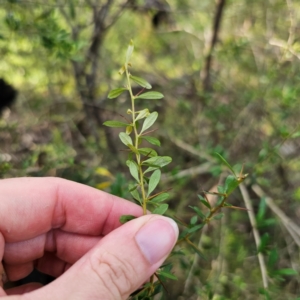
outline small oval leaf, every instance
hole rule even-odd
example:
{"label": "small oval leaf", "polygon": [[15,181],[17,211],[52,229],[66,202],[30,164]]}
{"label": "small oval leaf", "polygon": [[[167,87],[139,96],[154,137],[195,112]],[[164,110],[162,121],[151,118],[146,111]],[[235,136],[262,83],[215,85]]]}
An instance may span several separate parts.
{"label": "small oval leaf", "polygon": [[174,275],[168,272],[160,271],[159,271],[158,275],[160,276],[174,280],[178,280],[178,278]]}
{"label": "small oval leaf", "polygon": [[221,220],[223,218],[224,214],[225,213],[220,213],[214,216],[213,217],[214,220]]}
{"label": "small oval leaf", "polygon": [[131,134],[133,128],[132,125],[130,125],[126,127],[126,134],[129,135]]}
{"label": "small oval leaf", "polygon": [[149,180],[148,189],[147,198],[150,195],[157,186],[160,180],[161,176],[161,171],[159,170],[157,170],[153,172]]}
{"label": "small oval leaf", "polygon": [[147,81],[142,78],[130,75],[130,79],[136,83],[144,88],[149,89],[153,88],[152,87],[151,84],[147,82]]}
{"label": "small oval leaf", "polygon": [[138,151],[140,154],[145,155],[143,156],[153,157],[157,156],[157,152],[154,150],[150,148],[139,148]]}
{"label": "small oval leaf", "polygon": [[156,203],[164,201],[168,199],[169,197],[169,193],[163,193],[159,194],[159,195],[155,197],[150,200],[151,202]]}
{"label": "small oval leaf", "polygon": [[102,124],[109,127],[127,127],[128,125],[127,123],[116,121],[107,121]]}
{"label": "small oval leaf", "polygon": [[210,210],[211,206],[207,199],[200,195],[198,195],[198,197],[203,205],[204,205],[208,208],[209,208]]}
{"label": "small oval leaf", "polygon": [[228,176],[225,181],[224,190],[225,188],[224,192],[228,195],[234,191],[238,186],[240,182],[238,180],[235,176],[231,175],[228,175]]}
{"label": "small oval leaf", "polygon": [[109,99],[113,99],[117,97],[125,91],[128,89],[125,88],[116,88],[118,89],[114,89],[109,92],[108,97]]}
{"label": "small oval leaf", "polygon": [[157,112],[153,112],[149,115],[148,115],[143,124],[142,128],[141,133],[143,132],[152,126],[155,122],[158,116],[158,113]]}
{"label": "small oval leaf", "polygon": [[159,92],[151,91],[152,92],[148,92],[138,95],[140,96],[134,97],[137,99],[143,99],[156,100],[161,99],[165,96],[163,94]]}
{"label": "small oval leaf", "polygon": [[142,201],[141,198],[137,189],[134,190],[130,192],[134,199],[137,200],[141,205]]}
{"label": "small oval leaf", "polygon": [[123,132],[122,131],[119,135],[119,137],[123,144],[127,146],[129,145],[133,145],[133,144],[132,140],[130,136]]}
{"label": "small oval leaf", "polygon": [[124,224],[132,220],[138,218],[132,215],[122,215],[119,219],[120,223],[123,224]]}
{"label": "small oval leaf", "polygon": [[139,183],[140,181],[139,176],[139,172],[137,164],[134,161],[128,160],[127,159],[126,163],[129,168],[131,174],[134,179]]}
{"label": "small oval leaf", "polygon": [[149,143],[154,145],[159,146],[161,145],[159,140],[157,138],[149,136],[140,136],[140,138],[145,140],[149,142]]}
{"label": "small oval leaf", "polygon": [[190,208],[194,210],[201,219],[205,219],[206,217],[204,213],[196,206],[189,206]]}
{"label": "small oval leaf", "polygon": [[145,110],[140,111],[136,118],[135,117],[135,121],[136,121],[143,118],[147,117],[150,113],[148,109],[143,109]]}
{"label": "small oval leaf", "polygon": [[126,56],[126,64],[130,63],[129,62],[134,49],[134,47],[133,40],[131,40],[127,49]]}
{"label": "small oval leaf", "polygon": [[162,215],[168,210],[168,204],[162,204],[156,208],[152,211],[153,214],[157,214]]}
{"label": "small oval leaf", "polygon": [[160,168],[167,165],[168,164],[172,161],[172,158],[167,156],[158,156],[147,159],[142,163],[145,165],[158,167]]}

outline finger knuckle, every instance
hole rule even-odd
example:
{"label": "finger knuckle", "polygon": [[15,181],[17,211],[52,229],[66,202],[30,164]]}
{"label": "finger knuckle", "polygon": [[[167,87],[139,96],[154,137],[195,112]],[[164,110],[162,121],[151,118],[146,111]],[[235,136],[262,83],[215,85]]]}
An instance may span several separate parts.
{"label": "finger knuckle", "polygon": [[107,294],[107,299],[125,299],[131,293],[134,284],[132,279],[136,277],[135,270],[133,266],[129,262],[122,260],[112,253],[106,252],[99,255],[91,257],[91,267],[94,272],[100,281]]}

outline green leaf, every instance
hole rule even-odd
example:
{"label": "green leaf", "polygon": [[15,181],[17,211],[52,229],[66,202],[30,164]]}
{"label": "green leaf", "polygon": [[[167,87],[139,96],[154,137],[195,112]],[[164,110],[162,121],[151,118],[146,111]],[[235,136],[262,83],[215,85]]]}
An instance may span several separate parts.
{"label": "green leaf", "polygon": [[122,131],[119,135],[119,137],[123,144],[127,146],[129,145],[133,145],[133,144],[132,140],[130,136],[123,132]]}
{"label": "green leaf", "polygon": [[139,183],[140,181],[139,177],[139,173],[138,164],[137,166],[136,162],[129,160],[127,160],[126,163],[129,168],[131,174],[134,179]]}
{"label": "green leaf", "polygon": [[167,193],[163,193],[159,194],[159,195],[155,197],[150,200],[151,202],[156,203],[164,201],[169,198],[170,195]]}
{"label": "green leaf", "polygon": [[225,187],[221,186],[217,186],[218,193],[221,194],[225,194],[225,190],[226,192]]}
{"label": "green leaf", "polygon": [[157,157],[152,157],[146,160],[141,164],[145,165],[150,167],[143,173],[145,173],[149,172],[158,168],[162,168],[164,166],[168,164],[172,161],[172,158],[167,156],[155,156]]}
{"label": "green leaf", "polygon": [[265,219],[258,222],[260,223],[257,223],[257,227],[260,228],[271,226],[277,224],[277,220],[273,218],[267,218],[269,219]]}
{"label": "green leaf", "polygon": [[130,215],[122,215],[119,219],[120,223],[123,224],[127,223],[127,222],[137,218],[136,216]]}
{"label": "green leaf", "polygon": [[156,208],[152,211],[153,214],[157,214],[162,215],[168,210],[168,204],[162,204]]}
{"label": "green leaf", "polygon": [[264,234],[261,239],[260,244],[258,247],[258,252],[265,252],[266,247],[270,239],[270,237],[268,233],[264,233]]}
{"label": "green leaf", "polygon": [[211,219],[217,220],[221,220],[223,218],[224,214],[225,213],[222,213],[218,214],[212,217],[214,218]]}
{"label": "green leaf", "polygon": [[268,267],[270,268],[274,268],[275,265],[278,260],[279,257],[277,249],[275,248],[276,249],[272,249],[270,252],[268,259]]}
{"label": "green leaf", "polygon": [[141,132],[141,133],[143,132],[152,126],[156,120],[158,116],[158,113],[156,112],[152,112],[151,114],[147,116],[143,124],[143,126]]}
{"label": "green leaf", "polygon": [[111,90],[108,95],[109,100],[110,99],[113,99],[117,97],[125,91],[128,89],[125,88],[116,88],[118,89]]}
{"label": "green leaf", "polygon": [[206,207],[210,209],[211,207],[211,206],[207,199],[200,195],[198,195],[198,199],[199,198],[201,203],[205,205]]}
{"label": "green leaf", "polygon": [[236,175],[232,167],[225,159],[226,158],[222,158],[224,157],[219,154],[220,153],[215,152],[215,155],[229,168],[233,174],[233,175],[237,176]]}
{"label": "green leaf", "polygon": [[136,83],[144,88],[149,89],[153,88],[152,87],[151,84],[147,82],[147,81],[142,78],[130,75],[130,78]]}
{"label": "green leaf", "polygon": [[280,275],[284,275],[289,276],[294,275],[298,275],[298,272],[296,270],[289,268],[285,268],[283,269],[278,270],[274,272],[273,273],[273,274]]}
{"label": "green leaf", "polygon": [[127,49],[126,58],[126,64],[128,64],[128,62],[129,62],[133,52],[134,48],[133,40],[131,40]]}
{"label": "green leaf", "polygon": [[140,96],[135,97],[135,99],[143,99],[156,100],[161,99],[165,96],[163,94],[158,92],[152,91],[151,92],[147,92],[139,95]]}
{"label": "green leaf", "polygon": [[102,124],[109,127],[127,127],[128,125],[127,123],[116,121],[107,121]]}
{"label": "green leaf", "polygon": [[135,117],[135,121],[136,121],[143,118],[147,117],[150,113],[148,109],[143,109],[145,110],[140,111],[136,118]]}
{"label": "green leaf", "polygon": [[174,280],[178,280],[176,276],[168,272],[160,271],[159,271],[158,275],[160,276]]}
{"label": "green leaf", "polygon": [[148,189],[147,198],[150,195],[157,186],[160,180],[161,176],[161,171],[159,170],[155,170],[157,171],[154,171],[149,180]]}
{"label": "green leaf", "polygon": [[131,134],[133,127],[134,126],[130,125],[126,127],[126,134],[129,135]]}
{"label": "green leaf", "polygon": [[161,145],[159,140],[157,138],[148,136],[140,136],[140,138],[145,140],[149,142],[149,143],[154,145],[159,146]]}
{"label": "green leaf", "polygon": [[134,199],[140,202],[141,204],[142,202],[142,201],[139,193],[137,189],[134,190],[130,192]]}
{"label": "green leaf", "polygon": [[[264,221],[267,207],[265,197],[262,197],[260,200],[258,211],[256,218],[257,223],[260,223]],[[258,225],[259,227],[259,224]]]}
{"label": "green leaf", "polygon": [[[188,236],[190,234],[188,232],[189,228],[186,229],[180,232],[180,236],[179,234],[178,240],[181,240]],[[185,226],[187,225],[180,222],[177,222],[180,224],[184,226]]]}
{"label": "green leaf", "polygon": [[144,155],[145,156],[153,157],[157,156],[157,152],[154,150],[150,148],[139,148],[138,150],[140,154]]}
{"label": "green leaf", "polygon": [[188,229],[188,231],[186,231],[190,234],[199,230],[203,228],[205,224],[203,224],[205,223],[201,224],[191,227],[193,228]]}
{"label": "green leaf", "polygon": [[128,191],[131,192],[137,189],[139,185],[135,184],[131,184],[131,182],[128,186]]}
{"label": "green leaf", "polygon": [[240,182],[237,179],[234,175],[228,175],[225,181],[224,188],[224,190],[225,194],[229,195],[231,193],[237,188]]}
{"label": "green leaf", "polygon": [[300,131],[296,132],[291,135],[291,138],[295,138],[300,137]]}
{"label": "green leaf", "polygon": [[191,226],[192,225],[195,225],[196,224],[198,220],[198,215],[197,217],[196,215],[192,217],[190,221]]}
{"label": "green leaf", "polygon": [[194,206],[189,206],[190,208],[194,210],[201,219],[205,219],[206,217],[204,213],[202,213],[202,212],[198,207]]}

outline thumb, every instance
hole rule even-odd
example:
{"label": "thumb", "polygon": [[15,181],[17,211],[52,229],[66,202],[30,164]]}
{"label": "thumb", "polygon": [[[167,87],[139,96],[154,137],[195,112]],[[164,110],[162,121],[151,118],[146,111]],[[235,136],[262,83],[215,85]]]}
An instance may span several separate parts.
{"label": "thumb", "polygon": [[41,299],[100,299],[104,300],[114,299],[126,299],[133,292],[141,286],[160,266],[167,257],[176,243],[178,235],[178,228],[176,223],[171,219],[156,215],[147,215],[131,221],[113,231],[102,239],[97,245],[77,262],[66,272],[60,277],[52,283],[45,287],[32,293],[32,297],[35,293]]}

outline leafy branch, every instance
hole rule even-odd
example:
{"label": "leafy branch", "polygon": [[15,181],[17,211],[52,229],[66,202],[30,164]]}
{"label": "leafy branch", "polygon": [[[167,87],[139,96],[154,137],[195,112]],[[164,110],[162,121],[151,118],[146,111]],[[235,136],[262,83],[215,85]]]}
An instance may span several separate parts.
{"label": "leafy branch", "polygon": [[[144,91],[152,88],[151,84],[142,78],[132,75],[130,71],[131,66],[131,59],[134,48],[132,40],[127,49],[125,62],[119,71],[119,75],[125,75],[126,83],[123,87],[116,88],[109,92],[108,99],[115,99],[125,92],[129,93],[131,105],[127,110],[127,114],[131,116],[130,120],[124,117],[125,121],[111,120],[103,123],[107,126],[125,129],[118,134],[121,141],[127,148],[128,156],[126,163],[133,178],[134,183],[129,184],[129,191],[136,202],[142,206],[144,216],[148,210],[155,214],[159,214],[163,215],[168,209],[168,204],[162,203],[169,198],[169,193],[166,191],[157,192],[156,189],[161,179],[161,169],[172,161],[171,157],[167,156],[161,156],[152,148],[142,146],[144,142],[156,146],[160,146],[160,142],[157,138],[149,135],[155,131],[151,128],[159,117],[156,111],[150,112],[148,108],[138,109],[136,105],[139,102],[145,100],[158,100],[163,98],[163,94],[153,91]],[[235,207],[228,203],[228,198],[233,191],[244,181],[247,176],[242,169],[239,175],[235,174],[234,170],[231,166],[220,154],[216,154],[219,160],[228,167],[232,174],[228,175],[223,186],[218,186],[218,192],[204,192],[204,195],[198,195],[200,201],[206,208],[208,212],[203,212],[199,206],[189,206],[195,213],[188,224],[177,218],[175,218],[178,222],[186,228],[180,235],[177,243],[184,242],[188,244],[201,258],[205,258],[200,249],[191,241],[190,237],[200,230],[212,220],[220,220],[224,215],[220,212],[222,208],[241,209],[245,208]],[[163,286],[163,280],[167,278],[172,279],[177,279],[171,272],[171,266],[167,265],[160,268],[141,289],[132,294],[130,299],[143,299],[151,297],[160,292]],[[207,194],[215,194],[218,198],[217,204],[213,205],[208,200]],[[137,217],[130,215],[123,215],[120,219],[121,224],[127,222]],[[132,88],[132,82],[141,87],[140,91],[134,95]]]}
{"label": "leafy branch", "polygon": [[[190,219],[190,223],[188,224],[177,218],[175,218],[178,222],[186,228],[180,235],[177,244],[182,242],[186,242],[200,257],[205,259],[205,257],[197,245],[196,245],[191,241],[190,237],[203,228],[203,227],[211,222],[211,220],[218,220],[223,219],[224,213],[220,212],[222,208],[227,208],[241,210],[248,210],[241,207],[234,206],[228,203],[228,198],[233,191],[245,180],[248,175],[243,173],[243,168],[241,169],[240,174],[236,174],[233,168],[220,154],[216,153],[217,158],[233,173],[227,176],[225,180],[224,185],[218,187],[218,192],[204,192],[203,195],[198,195],[201,204],[203,204],[207,210],[206,212],[202,211],[199,206],[189,206],[196,214]],[[210,203],[208,199],[207,194],[211,194],[217,196],[218,200],[214,206]],[[197,220],[200,219],[200,222]]]}
{"label": "leafy branch", "polygon": [[[134,184],[129,186],[129,190],[132,196],[143,208],[143,214],[147,214],[148,204],[153,207],[152,212],[156,214],[164,214],[168,208],[168,204],[160,203],[167,199],[170,194],[164,193],[160,193],[153,195],[153,193],[160,181],[161,177],[161,169],[172,161],[171,157],[167,156],[159,156],[155,150],[149,147],[140,147],[143,141],[156,146],[160,146],[160,141],[156,138],[149,135],[153,130],[147,131],[154,124],[158,117],[158,112],[150,112],[148,108],[137,110],[136,105],[136,101],[145,100],[158,100],[163,98],[163,94],[153,91],[144,92],[145,89],[148,90],[152,88],[151,84],[144,79],[131,74],[129,69],[131,66],[131,58],[134,48],[133,42],[131,41],[127,50],[125,63],[119,71],[120,75],[126,74],[126,83],[125,87],[116,88],[109,93],[108,98],[113,99],[119,96],[124,92],[129,92],[131,103],[131,108],[127,110],[127,114],[131,115],[131,120],[127,122],[113,121],[107,121],[103,124],[110,127],[124,127],[126,131],[119,134],[120,141],[128,148],[129,156],[126,163],[135,182]],[[134,96],[132,89],[132,81],[143,88]],[[133,216],[121,216],[121,222],[123,223],[133,218]],[[140,127],[140,122],[143,122],[141,128]]]}

